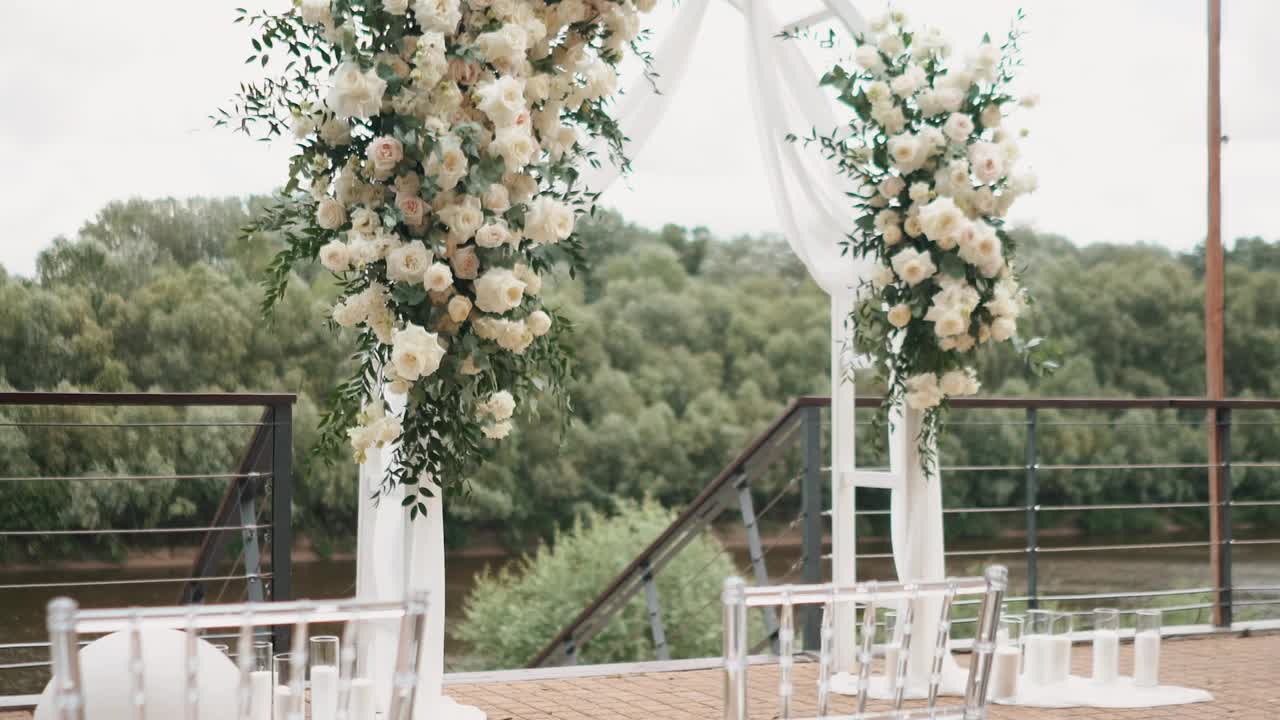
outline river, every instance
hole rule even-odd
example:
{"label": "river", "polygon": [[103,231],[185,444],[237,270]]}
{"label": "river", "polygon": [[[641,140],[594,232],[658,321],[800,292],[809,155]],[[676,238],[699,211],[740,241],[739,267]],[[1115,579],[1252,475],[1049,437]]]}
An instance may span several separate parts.
{"label": "river", "polygon": [[[16,584],[70,582],[91,584],[99,581],[158,580],[183,576],[188,568],[115,568],[84,570],[0,570],[0,643],[45,641],[44,606],[50,598],[63,594],[73,595],[88,607],[170,604],[176,600],[181,584],[99,585],[90,590],[83,588],[12,589]],[[1123,553],[1078,552],[1042,555],[1039,562],[1040,594],[1093,593],[1211,586],[1205,548],[1176,548]],[[349,596],[354,590],[355,564],[350,558],[294,563],[295,597],[322,598]],[[461,619],[464,600],[478,572],[509,561],[507,557],[458,554],[447,558],[447,615],[450,625]],[[1280,586],[1280,549],[1275,546],[1242,546],[1234,550],[1234,581],[1237,586]],[[947,570],[952,574],[976,574],[988,561],[1009,563],[1012,595],[1022,595],[1026,591],[1025,568],[1019,556],[954,558]],[[37,692],[44,679],[42,670],[0,670],[0,694]],[[859,565],[859,578],[893,579],[892,563],[885,559],[862,559]],[[771,568],[789,568],[799,557],[799,547],[782,545],[768,556]],[[40,657],[12,651],[0,652],[0,665]],[[446,656],[456,659],[468,650],[451,637],[447,640]],[[735,560],[744,571],[750,567],[745,549],[734,549]],[[1249,610],[1280,618],[1280,605]],[[865,545],[860,549],[866,553],[886,552],[885,548]],[[240,589],[231,587],[223,599],[230,602]],[[220,590],[215,582],[208,597],[216,601]],[[1204,599],[1176,598],[1177,602],[1200,602]],[[1091,539],[1088,544],[1103,544],[1107,539]],[[1196,612],[1199,623],[1208,620]]]}

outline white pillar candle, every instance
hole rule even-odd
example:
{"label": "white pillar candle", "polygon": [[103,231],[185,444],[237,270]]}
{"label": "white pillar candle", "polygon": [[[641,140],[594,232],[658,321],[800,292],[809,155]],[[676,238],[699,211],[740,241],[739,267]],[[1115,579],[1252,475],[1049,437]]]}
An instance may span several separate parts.
{"label": "white pillar candle", "polygon": [[1070,675],[1071,641],[1070,636],[1064,635],[1051,636],[1051,657],[1050,662],[1051,668],[1050,683],[1065,682]]}
{"label": "white pillar candle", "polygon": [[1026,650],[1025,665],[1025,674],[1029,682],[1036,684],[1043,685],[1051,683],[1053,676],[1053,664],[1052,639],[1049,635],[1038,634],[1024,637],[1024,646]]}
{"label": "white pillar candle", "polygon": [[272,720],[272,699],[273,673],[269,670],[258,670],[250,673],[251,702],[251,720]]}
{"label": "white pillar candle", "polygon": [[992,698],[999,699],[1006,699],[1016,697],[1017,693],[1019,667],[1021,656],[1020,648],[1016,646],[1005,645],[997,647],[993,657],[991,675]]}
{"label": "white pillar candle", "polygon": [[1135,685],[1142,687],[1153,687],[1158,685],[1161,641],[1160,633],[1156,631],[1146,631],[1135,634],[1135,650],[1134,671]]}
{"label": "white pillar candle", "polygon": [[357,678],[352,680],[351,687],[351,699],[349,720],[374,720],[373,684],[368,678]]}
{"label": "white pillar candle", "polygon": [[289,720],[290,702],[292,694],[289,687],[285,685],[279,685],[275,687],[274,698],[274,720]]}
{"label": "white pillar candle", "polygon": [[311,720],[335,720],[337,711],[338,689],[338,669],[333,666],[312,666],[311,671]]}
{"label": "white pillar candle", "polygon": [[900,652],[900,647],[895,645],[885,647],[885,663],[884,674],[890,691],[893,691],[896,687],[898,675],[898,668]]}
{"label": "white pillar candle", "polygon": [[1117,631],[1107,630],[1094,631],[1092,654],[1092,677],[1094,682],[1098,684],[1109,684],[1115,682],[1118,676],[1119,638]]}

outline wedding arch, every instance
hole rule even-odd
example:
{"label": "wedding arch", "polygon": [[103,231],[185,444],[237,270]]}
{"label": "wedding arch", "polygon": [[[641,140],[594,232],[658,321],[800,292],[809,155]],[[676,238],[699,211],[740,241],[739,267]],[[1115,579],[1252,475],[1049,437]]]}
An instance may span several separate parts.
{"label": "wedding arch", "polygon": [[[898,407],[890,436],[890,469],[885,473],[857,469],[854,432],[855,388],[846,376],[847,319],[854,307],[854,288],[868,270],[860,261],[841,253],[838,241],[855,228],[844,191],[849,182],[819,157],[785,138],[813,127],[823,132],[840,124],[798,42],[779,40],[780,31],[834,21],[852,34],[864,31],[864,18],[848,0],[815,0],[803,16],[782,16],[780,10],[795,11],[798,3],[763,0],[683,0],[654,54],[654,79],[641,78],[622,97],[616,112],[630,158],[639,154],[665,114],[693,56],[698,35],[711,2],[726,2],[743,16],[751,100],[772,196],[787,242],[831,301],[831,429],[833,582],[852,583],[855,579],[855,487],[890,488],[893,557],[900,580],[934,580],[944,578],[942,507],[936,464],[923,462],[916,440],[920,427],[920,412]],[[373,448],[360,468],[357,593],[367,599],[400,598],[408,587],[426,588],[443,598],[444,577],[442,503],[441,492],[427,501],[426,521],[410,522],[395,494],[375,500],[391,461],[390,453]],[[483,718],[481,711],[452,704],[442,693],[444,622],[443,602],[431,603],[420,697],[437,699],[419,704],[432,717]],[[853,607],[836,610],[836,671],[853,670]],[[389,683],[392,633],[370,639],[377,676]],[[614,164],[606,163],[586,171],[583,181],[593,191],[604,191],[621,173]],[[926,643],[919,644],[910,661],[910,684],[923,684],[929,671]],[[944,685],[958,686],[963,680],[954,664],[944,669]],[[935,628],[925,627],[916,630],[931,638]],[[919,612],[917,618],[937,617],[937,612]]]}

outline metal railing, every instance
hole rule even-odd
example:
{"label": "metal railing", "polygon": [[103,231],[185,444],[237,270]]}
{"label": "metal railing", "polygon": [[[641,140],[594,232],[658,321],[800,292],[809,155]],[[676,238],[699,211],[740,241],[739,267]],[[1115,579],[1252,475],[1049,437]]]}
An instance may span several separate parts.
{"label": "metal railing", "polygon": [[[87,580],[79,572],[42,568],[36,581],[0,582],[0,607],[21,599],[25,606],[42,607],[41,601],[60,594],[70,594],[92,605],[104,589],[117,594],[134,585],[149,599],[127,604],[156,604],[154,589],[178,586],[168,602],[199,603],[207,600],[289,600],[292,592],[292,409],[295,394],[196,393],[0,392],[0,439],[17,433],[22,444],[75,447],[86,437],[106,455],[69,467],[70,459],[61,458],[44,473],[0,470],[0,487],[10,486],[12,497],[22,497],[21,484],[53,483],[68,485],[67,497],[75,497],[76,487],[88,483],[140,484],[201,482],[221,486],[221,499],[208,522],[112,527],[0,527],[0,543],[30,543],[64,538],[86,544],[103,541],[183,545],[198,537],[200,542],[189,570],[176,577],[132,577]],[[0,694],[12,693],[13,683],[5,680],[3,671],[46,670],[48,643],[0,636]],[[190,447],[199,448],[217,434],[232,453],[226,459],[229,467],[208,467],[212,459],[187,457],[180,432]],[[137,447],[173,447],[173,451],[159,462],[173,471],[134,471]],[[275,640],[278,647],[288,647],[288,628],[280,628]],[[20,629],[43,631],[42,616]],[[36,556],[32,566],[46,566],[48,558]],[[9,458],[0,458],[0,467],[12,467]],[[257,406],[260,416],[245,415]],[[242,586],[228,596],[233,582]],[[112,462],[120,470],[104,471]],[[232,414],[226,420],[210,414]]]}
{"label": "metal railing", "polygon": [[[1267,447],[1270,457],[1236,460],[1232,453],[1232,426],[1264,425],[1280,428],[1280,417],[1237,421],[1232,414],[1264,415],[1280,409],[1280,400],[1175,398],[961,398],[950,401],[953,411],[943,436],[967,426],[1022,427],[1021,464],[1002,457],[989,464],[940,465],[944,484],[950,475],[1019,476],[1021,503],[944,508],[952,526],[961,516],[1022,517],[1019,545],[1006,547],[952,548],[946,558],[1002,562],[1024,560],[1025,594],[1006,598],[1007,603],[1033,608],[1051,603],[1058,607],[1086,601],[1161,601],[1188,596],[1192,602],[1165,607],[1170,611],[1212,611],[1215,626],[1232,627],[1235,609],[1280,606],[1280,584],[1234,584],[1233,552],[1241,547],[1280,545],[1280,535],[1238,538],[1233,509],[1280,508],[1280,491],[1247,500],[1233,498],[1233,467],[1280,472],[1280,438]],[[741,524],[720,525],[723,534],[740,528],[745,537],[751,574],[758,585],[792,582],[816,583],[824,581],[829,497],[824,413],[829,397],[797,398],[698,494],[685,510],[528,663],[529,667],[575,664],[583,646],[643,591],[656,658],[670,658],[655,579],[685,547],[709,531],[725,512],[736,509]],[[1076,553],[1141,553],[1189,550],[1202,549],[1212,575],[1210,586],[1093,593],[1046,593],[1041,586],[1045,559]],[[1206,429],[1204,445],[1213,442],[1212,462],[1172,458],[1167,462],[1046,462],[1044,443],[1051,428],[1102,425],[1119,429],[1130,425],[1189,426]],[[1046,543],[1046,519],[1098,512],[1197,511],[1210,513],[1209,532],[1205,539],[1088,543],[1087,533],[1078,544]],[[1139,502],[1055,502],[1044,478],[1083,471],[1106,473],[1108,478],[1123,480],[1126,473],[1195,473],[1202,476],[1206,499]],[[863,500],[888,491],[860,489],[857,523],[885,523],[889,510],[865,505]],[[809,612],[800,618],[806,648],[818,647],[819,615]],[[1174,420],[1154,423],[1127,421],[1115,416],[1132,411],[1175,414]],[[800,555],[780,569],[768,560],[778,549],[793,546],[799,532]],[[1022,417],[967,422],[957,414],[1019,412]],[[1045,414],[1070,415],[1081,412],[1109,414],[1105,420],[1045,419]],[[777,633],[777,619],[766,610],[763,620],[766,648]],[[858,398],[860,413],[879,406],[880,397]],[[890,560],[893,554],[860,552],[857,560]],[[1240,592],[1262,599],[1241,600]],[[791,472],[798,452],[799,472]],[[944,441],[940,461],[947,459]],[[1280,550],[1275,561],[1280,574]]]}

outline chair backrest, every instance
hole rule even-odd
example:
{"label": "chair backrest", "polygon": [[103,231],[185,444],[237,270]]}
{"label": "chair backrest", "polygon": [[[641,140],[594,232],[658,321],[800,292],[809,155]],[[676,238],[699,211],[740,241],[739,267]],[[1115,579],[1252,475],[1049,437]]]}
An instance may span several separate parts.
{"label": "chair backrest", "polygon": [[[819,650],[817,718],[837,717],[858,720],[923,718],[978,720],[985,717],[987,690],[1003,598],[1007,585],[1007,568],[998,565],[989,567],[983,577],[957,578],[939,582],[905,583],[861,583],[844,587],[830,584],[749,587],[738,577],[726,579],[722,597],[724,605],[724,720],[748,720],[748,608],[778,607],[779,701],[778,719],[787,720],[792,717],[795,606],[819,606],[823,607]],[[836,604],[853,603],[863,608],[863,622],[857,658],[860,662],[856,713],[835,716],[830,713],[830,679],[832,663],[833,620]],[[952,601],[958,596],[982,596],[962,707],[939,707],[937,703],[944,659],[949,651]],[[893,711],[870,712],[866,710],[877,608],[893,602],[903,603],[899,621],[901,650],[898,654]],[[902,705],[911,646],[914,608],[925,598],[942,598],[940,615],[933,650],[927,708],[904,710]]]}
{"label": "chair backrest", "polygon": [[[320,623],[345,623],[339,660],[336,720],[353,718],[353,681],[368,663],[356,657],[369,623],[399,622],[399,644],[385,720],[411,720],[416,695],[420,652],[423,645],[428,598],[426,592],[416,592],[400,602],[372,602],[352,600],[332,600],[115,609],[80,609],[74,599],[56,598],[46,606],[53,673],[52,705],[56,720],[84,720],[88,702],[81,672],[79,651],[81,634],[129,633],[129,656],[118,658],[129,670],[131,718],[141,720],[147,717],[143,662],[144,630],[177,630],[186,632],[183,699],[183,717],[165,720],[197,720],[200,716],[201,691],[198,670],[199,632],[236,627],[238,683],[235,699],[235,716],[226,720],[250,720],[252,716],[251,677],[255,661],[253,649],[260,628],[293,626],[293,645],[287,673],[288,705],[278,717],[301,720],[305,717],[308,626]],[[357,684],[368,684],[368,678],[360,678]]]}

